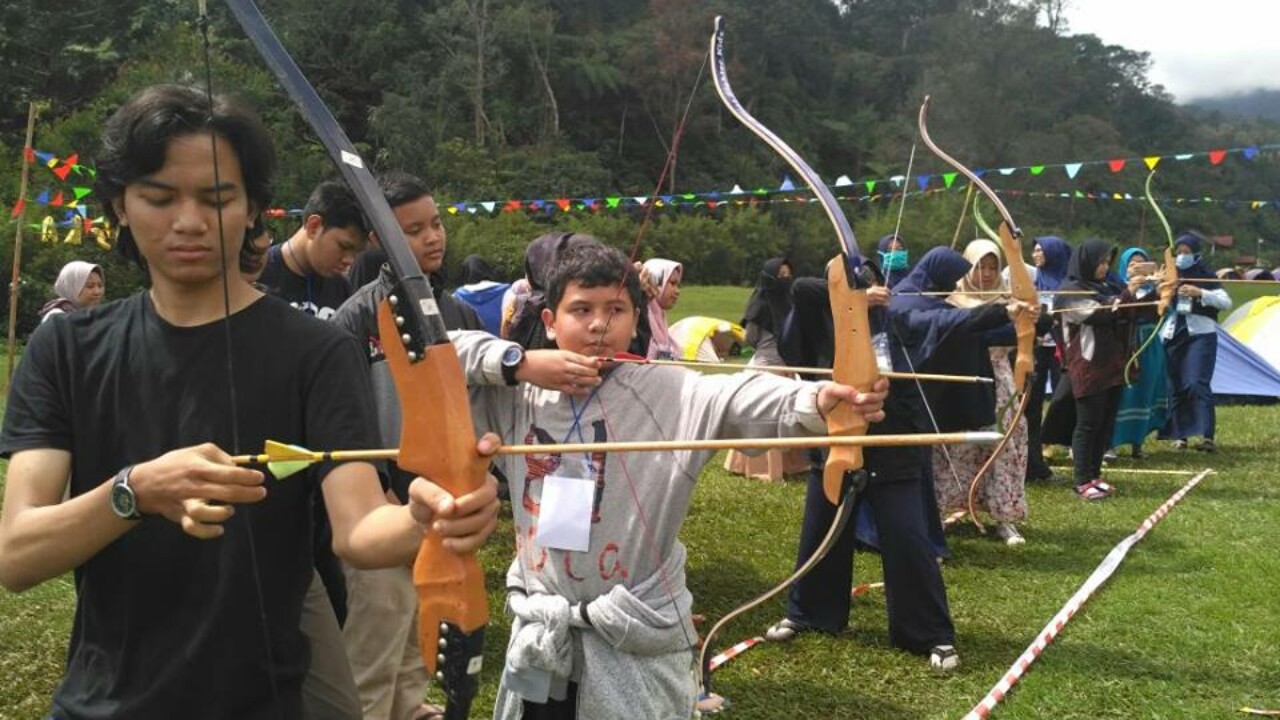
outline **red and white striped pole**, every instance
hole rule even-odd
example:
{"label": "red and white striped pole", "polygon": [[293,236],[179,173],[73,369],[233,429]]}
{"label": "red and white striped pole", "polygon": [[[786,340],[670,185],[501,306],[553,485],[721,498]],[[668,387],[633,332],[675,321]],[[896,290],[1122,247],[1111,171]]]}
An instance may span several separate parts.
{"label": "red and white striped pole", "polygon": [[1133,545],[1142,540],[1149,530],[1165,517],[1180,500],[1214,470],[1206,469],[1193,477],[1143,521],[1138,530],[1123,540],[1113,548],[1084,583],[1045,627],[1031,644],[1013,664],[1001,679],[975,707],[962,720],[985,720],[996,706],[1001,702],[1030,666],[1091,596],[1115,571]]}

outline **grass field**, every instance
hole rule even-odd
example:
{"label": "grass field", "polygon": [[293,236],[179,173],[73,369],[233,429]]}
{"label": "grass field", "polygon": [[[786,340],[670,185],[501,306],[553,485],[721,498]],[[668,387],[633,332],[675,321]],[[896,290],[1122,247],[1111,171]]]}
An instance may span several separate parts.
{"label": "grass field", "polygon": [[[1217,469],[1134,549],[1114,576],[1080,612],[994,715],[1002,719],[1074,718],[1230,718],[1244,705],[1280,708],[1280,584],[1280,492],[1275,479],[1280,433],[1280,406],[1220,408],[1219,453],[1209,456],[1149,442],[1147,460],[1118,460],[1110,476],[1120,493],[1103,503],[1082,503],[1065,484],[1038,484],[1028,488],[1031,516],[1024,529],[1028,545],[1010,549],[965,527],[950,534],[953,557],[944,568],[963,666],[954,676],[936,677],[923,661],[888,646],[883,595],[872,593],[856,600],[850,631],[835,637],[806,635],[786,646],[758,645],[717,672],[717,690],[732,699],[728,718],[958,718],[974,706],[1109,551],[1187,480],[1187,475],[1124,475],[1123,468],[1176,470]],[[689,548],[689,579],[698,611],[712,621],[785,577],[793,564],[804,490],[802,483],[766,484],[729,475],[713,464],[704,474],[682,536]],[[69,579],[53,581],[20,596],[0,592],[0,718],[41,718],[60,675],[74,601]],[[511,556],[511,524],[505,521],[481,557],[487,572],[492,614],[483,691],[472,717],[488,717],[508,627],[501,611],[504,569]],[[745,288],[686,288],[679,310],[736,319],[748,292]],[[737,621],[724,635],[723,647],[761,632],[784,611],[779,599]],[[878,556],[858,555],[857,581],[879,580]]]}

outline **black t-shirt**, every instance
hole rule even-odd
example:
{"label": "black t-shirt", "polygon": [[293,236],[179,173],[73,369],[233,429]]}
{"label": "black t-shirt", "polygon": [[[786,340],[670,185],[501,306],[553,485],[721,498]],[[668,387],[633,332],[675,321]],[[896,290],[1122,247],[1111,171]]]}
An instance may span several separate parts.
{"label": "black t-shirt", "polygon": [[[197,327],[174,327],[158,317],[146,292],[84,312],[53,317],[34,332],[13,380],[0,443],[0,456],[40,447],[67,450],[72,454],[71,496],[95,489],[124,466],[149,460],[176,448],[212,441],[228,452],[257,452],[268,438],[315,448],[374,448],[376,423],[362,351],[347,333],[298,312],[276,298],[264,297],[231,317],[239,443],[233,444],[225,328],[221,321]],[[309,655],[298,626],[303,598],[312,576],[310,501],[331,465],[321,465],[283,480],[267,479],[268,498],[257,504],[239,506],[218,540],[196,540],[163,516],[148,516],[76,570],[77,605],[65,677],[53,697],[54,718],[300,718],[301,686]],[[272,693],[268,658],[279,691]]]}
{"label": "black t-shirt", "polygon": [[294,273],[284,262],[282,244],[269,247],[266,264],[258,282],[269,293],[284,300],[306,313],[327,320],[352,293],[352,285],[345,276],[325,277],[314,275],[301,276]]}

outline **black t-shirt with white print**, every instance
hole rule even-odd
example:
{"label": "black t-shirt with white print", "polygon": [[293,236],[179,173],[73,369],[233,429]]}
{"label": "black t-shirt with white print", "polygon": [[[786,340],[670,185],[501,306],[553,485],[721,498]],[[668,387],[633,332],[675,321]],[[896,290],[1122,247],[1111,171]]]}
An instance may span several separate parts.
{"label": "black t-shirt with white print", "polygon": [[301,311],[327,321],[352,293],[352,285],[345,276],[324,277],[312,274],[304,276],[297,275],[284,263],[283,250],[284,244],[269,247],[266,264],[258,282],[268,293],[285,300]]}

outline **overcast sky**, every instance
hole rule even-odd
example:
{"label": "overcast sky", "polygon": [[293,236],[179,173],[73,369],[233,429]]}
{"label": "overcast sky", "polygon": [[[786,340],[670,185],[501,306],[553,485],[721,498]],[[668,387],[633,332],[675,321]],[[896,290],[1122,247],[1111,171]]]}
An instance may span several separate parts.
{"label": "overcast sky", "polygon": [[1152,61],[1150,80],[1164,86],[1180,102],[1262,88],[1280,89],[1280,39],[1277,21],[1280,17],[1280,3],[1267,0],[1067,0],[1068,32],[1097,35],[1103,42],[1150,53]]}

